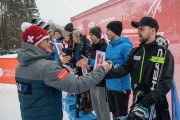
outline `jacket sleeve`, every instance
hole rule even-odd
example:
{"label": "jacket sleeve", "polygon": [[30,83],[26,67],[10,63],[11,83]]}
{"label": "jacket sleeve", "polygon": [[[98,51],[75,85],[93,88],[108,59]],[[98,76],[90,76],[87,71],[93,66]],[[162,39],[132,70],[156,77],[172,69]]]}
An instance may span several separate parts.
{"label": "jacket sleeve", "polygon": [[90,44],[90,39],[89,41],[86,37],[85,39],[84,43],[85,42],[83,51],[85,52],[83,52],[85,56],[87,55],[91,45]]}
{"label": "jacket sleeve", "polygon": [[170,51],[168,49],[166,56],[165,61],[161,74],[160,79],[158,84],[153,91],[152,91],[143,98],[140,103],[144,106],[147,107],[148,107],[153,104],[160,105],[162,103],[163,99],[164,98],[165,98],[167,93],[168,93],[172,86],[172,82],[174,73],[174,59]]}
{"label": "jacket sleeve", "polygon": [[92,87],[93,87],[98,83],[104,78],[106,73],[103,67],[101,67],[98,69],[89,73],[84,76],[75,77],[77,76],[74,75],[66,72],[65,76],[62,80],[59,76],[64,69],[56,64],[49,63],[45,66],[43,74],[43,78],[42,78],[47,86],[53,87],[60,90],[68,92],[77,93],[81,93],[87,90]]}
{"label": "jacket sleeve", "polygon": [[133,63],[133,49],[128,57],[127,61],[118,67],[116,68],[112,68],[106,75],[106,79],[117,78],[122,77],[128,74],[129,73],[130,73]]}

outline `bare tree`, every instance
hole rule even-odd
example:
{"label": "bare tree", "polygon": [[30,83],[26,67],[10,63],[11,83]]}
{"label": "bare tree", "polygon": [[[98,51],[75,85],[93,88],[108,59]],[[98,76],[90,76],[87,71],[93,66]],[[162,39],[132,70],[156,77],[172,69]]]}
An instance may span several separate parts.
{"label": "bare tree", "polygon": [[55,23],[54,21],[50,20],[49,19],[48,23],[51,27],[53,30],[54,31],[56,29],[60,29],[62,31],[62,35],[65,36],[64,26],[61,26]]}

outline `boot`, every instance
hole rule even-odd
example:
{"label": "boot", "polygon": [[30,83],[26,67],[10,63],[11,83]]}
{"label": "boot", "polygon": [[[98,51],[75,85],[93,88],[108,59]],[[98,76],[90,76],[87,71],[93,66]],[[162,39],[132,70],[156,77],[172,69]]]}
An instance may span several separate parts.
{"label": "boot", "polygon": [[85,110],[87,106],[87,98],[83,98],[82,101],[82,103],[80,107],[81,110]]}
{"label": "boot", "polygon": [[85,110],[83,110],[83,114],[85,115],[93,111],[93,108],[91,102],[89,103],[88,104]]}

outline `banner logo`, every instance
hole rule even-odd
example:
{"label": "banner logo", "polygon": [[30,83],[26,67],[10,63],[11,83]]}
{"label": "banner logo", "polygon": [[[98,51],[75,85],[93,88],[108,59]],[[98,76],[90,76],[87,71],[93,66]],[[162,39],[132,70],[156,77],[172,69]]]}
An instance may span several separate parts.
{"label": "banner logo", "polygon": [[0,77],[4,76],[3,75],[3,70],[4,69],[0,68]]}

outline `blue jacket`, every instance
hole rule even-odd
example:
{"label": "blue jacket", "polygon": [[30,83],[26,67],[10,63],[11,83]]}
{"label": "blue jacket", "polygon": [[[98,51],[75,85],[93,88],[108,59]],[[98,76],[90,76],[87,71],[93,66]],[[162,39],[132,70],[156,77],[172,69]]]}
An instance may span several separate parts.
{"label": "blue jacket", "polygon": [[[127,60],[128,56],[130,53],[130,51],[133,47],[132,42],[128,39],[130,38],[123,37],[118,38],[117,40],[113,40],[109,42],[109,45],[106,50],[106,60],[111,60],[116,67],[116,68],[120,66],[122,64]],[[106,86],[108,90],[126,90],[130,89],[131,84],[130,83],[130,78],[129,74],[125,76],[120,78],[112,78],[106,79]]]}
{"label": "blue jacket", "polygon": [[59,90],[52,87],[48,87],[47,84],[46,86],[43,80],[36,80],[24,79],[16,77],[16,82],[19,94],[20,107],[22,120],[62,120],[63,113],[62,110],[62,100],[61,102],[62,96],[62,91]]}

